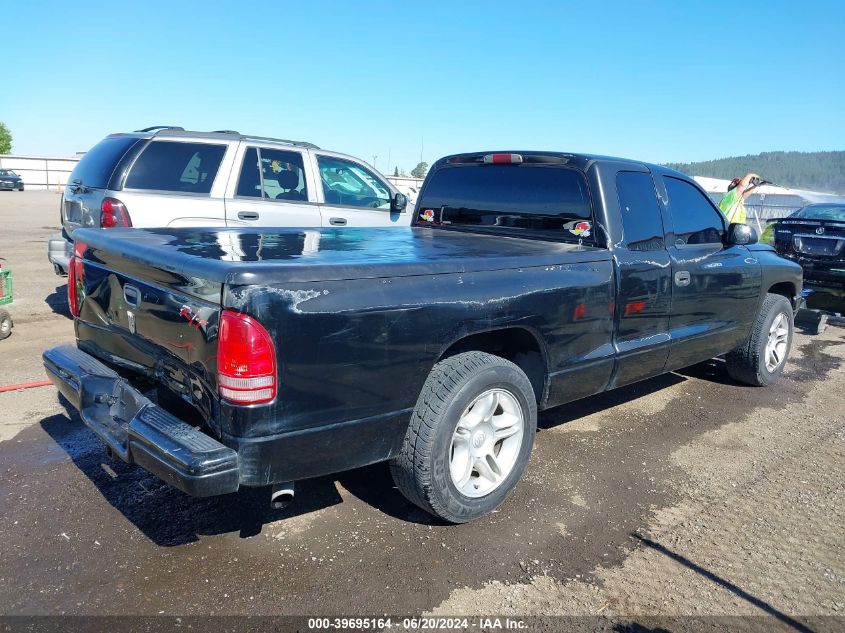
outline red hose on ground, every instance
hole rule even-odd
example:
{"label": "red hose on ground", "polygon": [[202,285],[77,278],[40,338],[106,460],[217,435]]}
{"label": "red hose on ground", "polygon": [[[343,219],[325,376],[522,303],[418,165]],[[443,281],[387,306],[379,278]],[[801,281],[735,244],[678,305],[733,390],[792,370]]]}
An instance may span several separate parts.
{"label": "red hose on ground", "polygon": [[52,385],[52,382],[48,380],[44,381],[38,381],[34,382],[13,384],[11,385],[0,386],[0,393],[12,391],[19,390],[34,388]]}

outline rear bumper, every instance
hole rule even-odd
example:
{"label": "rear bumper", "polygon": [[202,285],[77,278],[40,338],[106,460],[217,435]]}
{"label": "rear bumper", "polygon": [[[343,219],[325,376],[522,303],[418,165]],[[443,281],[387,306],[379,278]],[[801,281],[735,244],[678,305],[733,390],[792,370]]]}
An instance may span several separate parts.
{"label": "rear bumper", "polygon": [[137,464],[173,486],[192,496],[211,496],[235,492],[239,486],[239,461],[237,452],[172,415],[148,399],[110,368],[74,346],[64,345],[44,351],[43,360],[48,377],[79,412],[83,421],[114,453],[126,462]]}
{"label": "rear bumper", "polygon": [[804,281],[806,285],[813,284],[826,285],[836,287],[845,287],[845,259],[840,258],[836,259],[826,258],[828,259],[816,258],[790,252],[781,255],[784,257],[798,264],[802,267]]}
{"label": "rear bumper", "polygon": [[72,243],[65,238],[62,233],[57,233],[49,237],[48,244],[48,259],[53,265],[57,275],[66,275],[68,271],[70,258],[72,250]]}

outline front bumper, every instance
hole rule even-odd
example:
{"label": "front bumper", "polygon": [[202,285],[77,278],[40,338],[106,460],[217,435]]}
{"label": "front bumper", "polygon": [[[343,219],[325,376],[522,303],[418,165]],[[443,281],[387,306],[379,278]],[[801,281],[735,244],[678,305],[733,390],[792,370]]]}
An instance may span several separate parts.
{"label": "front bumper", "polygon": [[111,369],[88,354],[73,346],[65,345],[44,351],[43,360],[47,376],[78,411],[83,421],[114,453],[126,462],[137,464],[173,486],[192,496],[205,497],[235,492],[239,486],[239,461],[237,452],[197,429],[180,420],[149,400]]}

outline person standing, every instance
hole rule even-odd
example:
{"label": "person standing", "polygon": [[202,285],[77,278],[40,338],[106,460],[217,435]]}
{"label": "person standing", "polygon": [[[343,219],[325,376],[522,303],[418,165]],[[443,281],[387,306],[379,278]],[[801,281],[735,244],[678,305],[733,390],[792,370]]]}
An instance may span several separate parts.
{"label": "person standing", "polygon": [[742,178],[735,178],[729,183],[727,192],[719,204],[720,208],[727,218],[730,223],[738,223],[745,224],[747,219],[747,214],[745,206],[745,201],[754,189],[762,184],[760,176],[754,173],[748,173]]}

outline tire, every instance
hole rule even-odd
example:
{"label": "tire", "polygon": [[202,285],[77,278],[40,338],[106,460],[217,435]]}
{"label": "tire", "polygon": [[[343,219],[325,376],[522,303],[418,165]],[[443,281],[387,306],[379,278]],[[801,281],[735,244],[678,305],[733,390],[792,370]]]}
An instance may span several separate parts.
{"label": "tire", "polygon": [[5,309],[0,309],[0,340],[6,339],[11,335],[11,331],[13,326],[13,322],[9,313]]}
{"label": "tire", "polygon": [[407,499],[424,510],[451,523],[465,523],[483,516],[502,504],[521,477],[530,455],[536,431],[537,406],[532,385],[523,371],[510,361],[483,352],[465,352],[446,359],[436,364],[426,380],[415,408],[400,452],[390,463],[391,473],[398,488]]}
{"label": "tire", "polygon": [[[789,301],[781,295],[767,294],[747,340],[734,350],[726,355],[727,371],[733,380],[754,386],[766,386],[772,384],[778,378],[784,367],[791,347],[794,329],[794,320],[792,307]],[[770,349],[771,337],[785,342],[785,346],[780,345]]]}

